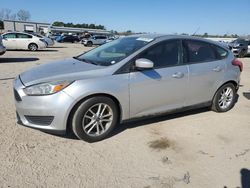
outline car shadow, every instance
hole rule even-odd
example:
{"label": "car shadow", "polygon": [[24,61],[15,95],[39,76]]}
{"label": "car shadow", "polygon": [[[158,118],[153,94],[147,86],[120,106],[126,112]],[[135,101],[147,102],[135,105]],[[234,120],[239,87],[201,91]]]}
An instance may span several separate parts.
{"label": "car shadow", "polygon": [[243,96],[249,100],[250,100],[250,92],[243,92]]}
{"label": "car shadow", "polygon": [[206,107],[197,109],[191,110],[189,110],[181,112],[170,113],[160,114],[162,115],[151,116],[135,119],[122,123],[115,128],[115,130],[106,138],[109,138],[119,134],[128,129],[131,129],[143,126],[154,123],[158,123],[161,122],[175,119],[187,116],[194,115],[210,111],[210,109],[209,107]]}
{"label": "car shadow", "polygon": [[58,50],[50,49],[45,49],[41,50],[37,50],[36,52],[58,52]]}
{"label": "car shadow", "polygon": [[4,78],[0,78],[0,81],[13,80],[16,78],[14,77],[8,77]]}
{"label": "car shadow", "polygon": [[38,52],[57,52],[58,50],[53,49],[49,49],[45,48],[47,49],[42,49],[34,51],[26,50],[18,49],[20,50],[9,50],[9,49],[6,51],[12,51],[25,52],[29,53],[30,52],[35,52],[33,53]]}
{"label": "car shadow", "polygon": [[[205,107],[203,108],[196,109],[192,110],[188,110],[183,112],[170,113],[154,116],[150,116],[142,118],[134,119],[120,124],[115,127],[115,129],[104,139],[108,139],[125,131],[128,129],[132,129],[137,127],[144,126],[149,124],[161,122],[178,118],[186,116],[199,114],[205,112],[210,111],[210,109],[209,107]],[[51,132],[41,131],[41,132],[52,135],[53,136],[69,139],[75,140],[79,140],[78,139],[74,134],[72,130],[67,129],[67,133],[63,135],[50,133]]]}
{"label": "car shadow", "polygon": [[0,58],[0,63],[11,63],[26,62],[30,62],[39,60],[39,58]]}
{"label": "car shadow", "polygon": [[50,49],[63,48],[67,48],[69,47],[61,46],[51,46],[46,48]]}

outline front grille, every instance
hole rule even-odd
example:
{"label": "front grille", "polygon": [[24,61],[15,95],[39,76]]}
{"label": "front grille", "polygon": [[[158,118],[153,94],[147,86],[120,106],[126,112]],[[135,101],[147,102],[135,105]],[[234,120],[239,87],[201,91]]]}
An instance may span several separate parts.
{"label": "front grille", "polygon": [[27,120],[28,121],[33,124],[41,125],[45,125],[46,126],[51,124],[54,118],[54,116],[29,116],[25,115],[25,117]]}
{"label": "front grille", "polygon": [[14,96],[17,102],[18,101],[22,101],[21,97],[20,96],[16,90],[14,88]]}

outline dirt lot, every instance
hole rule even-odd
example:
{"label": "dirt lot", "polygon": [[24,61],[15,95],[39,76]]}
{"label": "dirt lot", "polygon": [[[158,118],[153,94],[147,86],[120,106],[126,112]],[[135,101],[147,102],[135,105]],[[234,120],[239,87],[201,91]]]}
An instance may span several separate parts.
{"label": "dirt lot", "polygon": [[108,187],[115,187],[119,188],[128,187],[152,188],[157,187],[172,188],[231,188],[242,187],[241,178],[248,179],[250,186],[249,171],[245,170],[250,168],[250,102],[248,98],[250,94],[250,58],[241,59],[244,63],[241,86],[238,93],[239,99],[235,107],[230,112],[219,114],[205,109],[172,115],[121,125],[110,138],[100,142],[91,144],[78,140],[73,137],[59,137],[21,126],[16,124],[15,110],[12,89],[13,78],[27,69],[52,60],[65,58],[79,54],[88,49],[79,44],[58,44],[54,47],[41,52],[15,51],[8,51],[4,56],[0,57],[0,159],[0,187],[89,187],[93,188]]}

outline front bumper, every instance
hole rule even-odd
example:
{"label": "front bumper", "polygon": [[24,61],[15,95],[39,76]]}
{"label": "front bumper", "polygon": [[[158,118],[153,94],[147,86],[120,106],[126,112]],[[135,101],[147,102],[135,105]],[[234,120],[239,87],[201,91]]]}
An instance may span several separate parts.
{"label": "front bumper", "polygon": [[232,51],[234,55],[239,55],[241,51],[241,49],[239,48],[232,48],[231,51]]}
{"label": "front bumper", "polygon": [[46,132],[59,133],[61,134],[66,133],[67,123],[68,116],[72,105],[74,100],[69,95],[62,91],[51,95],[41,96],[27,96],[23,90],[26,87],[22,83],[19,77],[14,80],[14,94],[18,123],[25,126],[34,128],[42,130]]}

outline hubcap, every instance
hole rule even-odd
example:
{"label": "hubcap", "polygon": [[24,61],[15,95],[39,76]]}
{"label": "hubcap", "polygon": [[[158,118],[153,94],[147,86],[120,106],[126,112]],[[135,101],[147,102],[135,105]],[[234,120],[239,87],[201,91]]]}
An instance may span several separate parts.
{"label": "hubcap", "polygon": [[89,108],[85,114],[82,121],[82,125],[84,132],[91,136],[98,136],[106,132],[111,125],[113,121],[113,112],[110,106],[106,104],[102,103],[98,103]]}
{"label": "hubcap", "polygon": [[31,45],[30,48],[33,52],[34,51],[36,50],[36,46],[35,45]]}
{"label": "hubcap", "polygon": [[221,109],[225,109],[229,107],[231,104],[233,100],[233,92],[232,88],[229,87],[225,87],[227,88],[223,89],[220,95],[220,98],[218,102],[219,106]]}

